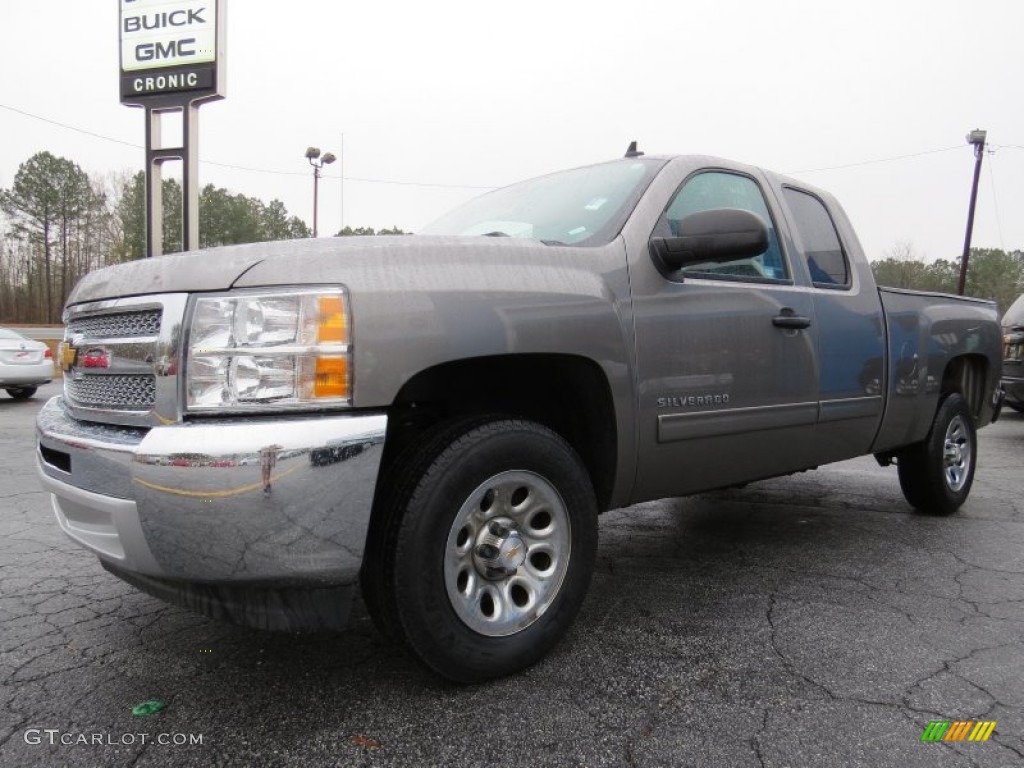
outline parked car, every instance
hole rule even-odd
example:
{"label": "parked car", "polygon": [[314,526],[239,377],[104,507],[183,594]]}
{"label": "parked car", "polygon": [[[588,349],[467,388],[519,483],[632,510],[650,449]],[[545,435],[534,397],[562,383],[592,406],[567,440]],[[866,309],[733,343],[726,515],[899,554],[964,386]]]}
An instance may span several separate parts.
{"label": "parked car", "polygon": [[1024,293],[1014,301],[1002,319],[1004,355],[1002,381],[1002,386],[1006,393],[1006,404],[1018,412],[1024,413]]}
{"label": "parked car", "polygon": [[[760,168],[704,156],[652,157],[630,152],[625,158],[534,179],[479,197],[412,237],[353,237],[252,244],[131,262],[90,273],[72,291],[64,316],[69,343],[64,395],[48,402],[37,417],[41,474],[64,532],[99,556],[105,568],[144,591],[219,616],[278,630],[342,626],[358,585],[377,625],[442,676],[469,683],[508,674],[539,660],[567,630],[583,601],[596,561],[599,511],[733,486],[863,455],[895,465],[908,503],[927,514],[951,514],[968,498],[978,460],[976,432],[999,414],[1002,349],[997,305],[988,301],[875,286],[870,265],[842,208],[828,193]],[[148,459],[178,455],[239,459],[239,466],[209,474]],[[267,476],[244,462],[276,444],[281,450]],[[90,368],[89,349],[103,349],[105,366]]]}
{"label": "parked car", "polygon": [[0,327],[0,385],[13,399],[26,399],[32,397],[40,385],[50,382],[54,376],[54,364],[51,350],[45,343],[27,338],[11,329]]}

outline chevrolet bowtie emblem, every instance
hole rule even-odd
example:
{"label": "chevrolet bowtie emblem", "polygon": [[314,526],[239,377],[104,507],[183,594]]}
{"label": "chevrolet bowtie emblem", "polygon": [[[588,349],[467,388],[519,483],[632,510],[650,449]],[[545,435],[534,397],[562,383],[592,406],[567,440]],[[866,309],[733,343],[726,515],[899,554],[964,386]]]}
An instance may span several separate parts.
{"label": "chevrolet bowtie emblem", "polygon": [[58,356],[60,363],[61,369],[65,372],[69,371],[74,364],[76,359],[77,351],[71,343],[65,341],[60,344],[58,352]]}

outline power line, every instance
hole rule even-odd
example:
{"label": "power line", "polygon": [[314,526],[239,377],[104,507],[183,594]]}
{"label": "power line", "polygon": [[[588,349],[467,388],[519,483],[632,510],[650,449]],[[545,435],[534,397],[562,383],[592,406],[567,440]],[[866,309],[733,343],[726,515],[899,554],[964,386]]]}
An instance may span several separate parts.
{"label": "power line", "polygon": [[[24,116],[95,138],[136,149],[144,149],[143,145],[108,136],[6,105],[0,103],[0,108]],[[493,186],[488,186],[404,181],[345,176],[343,180],[358,182],[419,187],[488,190],[497,189]],[[250,167],[203,159],[199,162],[208,165],[246,172],[292,176],[308,176],[306,171],[292,171]],[[341,179],[342,175],[323,174],[322,178]]]}
{"label": "power line", "polygon": [[826,167],[800,170],[786,172],[792,174],[812,173],[819,172],[844,169],[882,163],[897,161],[906,159],[962,149],[963,145],[959,145],[896,156],[868,160],[841,165]]}
{"label": "power line", "polygon": [[[896,156],[872,159],[840,165],[791,171],[785,172],[789,174],[803,174],[845,169],[902,160],[961,149],[963,145],[958,145]],[[324,174],[322,178],[368,183],[433,188],[492,190],[498,188],[494,186],[417,182]],[[34,119],[95,138],[138,149],[145,149],[142,145],[97,133],[6,105],[0,103],[0,108]],[[290,176],[307,176],[306,172],[251,167],[203,159],[199,160],[203,164],[246,172]],[[994,149],[1024,149],[1024,145],[990,145]]]}
{"label": "power line", "polygon": [[107,141],[135,148],[144,149],[142,145],[99,134],[94,132],[24,111],[4,104],[0,104],[0,108],[34,119],[64,128],[79,133]]}
{"label": "power line", "polygon": [[988,144],[986,148],[989,155],[993,156],[1003,149],[1015,150],[1024,150],[1024,145],[1018,145],[1006,144],[1002,145],[996,144]]}

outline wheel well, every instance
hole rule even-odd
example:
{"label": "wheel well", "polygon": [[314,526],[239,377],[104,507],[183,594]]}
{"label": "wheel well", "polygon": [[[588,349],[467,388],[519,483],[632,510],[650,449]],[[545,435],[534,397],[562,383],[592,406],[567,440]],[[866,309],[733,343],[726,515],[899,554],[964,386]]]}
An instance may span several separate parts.
{"label": "wheel well", "polygon": [[976,422],[980,420],[985,404],[984,394],[987,370],[987,360],[981,355],[964,355],[955,358],[948,363],[943,373],[941,385],[941,395],[959,393],[965,398]]}
{"label": "wheel well", "polygon": [[384,477],[389,466],[418,435],[440,423],[461,417],[490,414],[523,418],[543,424],[562,436],[580,456],[589,473],[600,510],[608,509],[617,463],[617,435],[614,407],[610,388],[603,370],[589,358],[562,354],[515,354],[473,358],[441,364],[418,373],[402,387],[390,407],[385,447],[380,475]]}

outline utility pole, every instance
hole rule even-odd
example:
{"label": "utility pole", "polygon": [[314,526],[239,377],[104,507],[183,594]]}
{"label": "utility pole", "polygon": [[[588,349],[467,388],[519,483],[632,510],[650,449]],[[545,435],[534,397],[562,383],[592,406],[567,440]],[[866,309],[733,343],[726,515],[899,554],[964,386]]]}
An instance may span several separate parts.
{"label": "utility pole", "polygon": [[345,134],[341,133],[341,152],[337,154],[341,155],[341,228],[345,229]]}
{"label": "utility pole", "polygon": [[977,194],[986,139],[986,131],[975,129],[966,136],[967,143],[974,146],[976,160],[975,164],[964,247],[961,264],[958,287],[958,295],[964,295],[968,267],[974,220]]}

